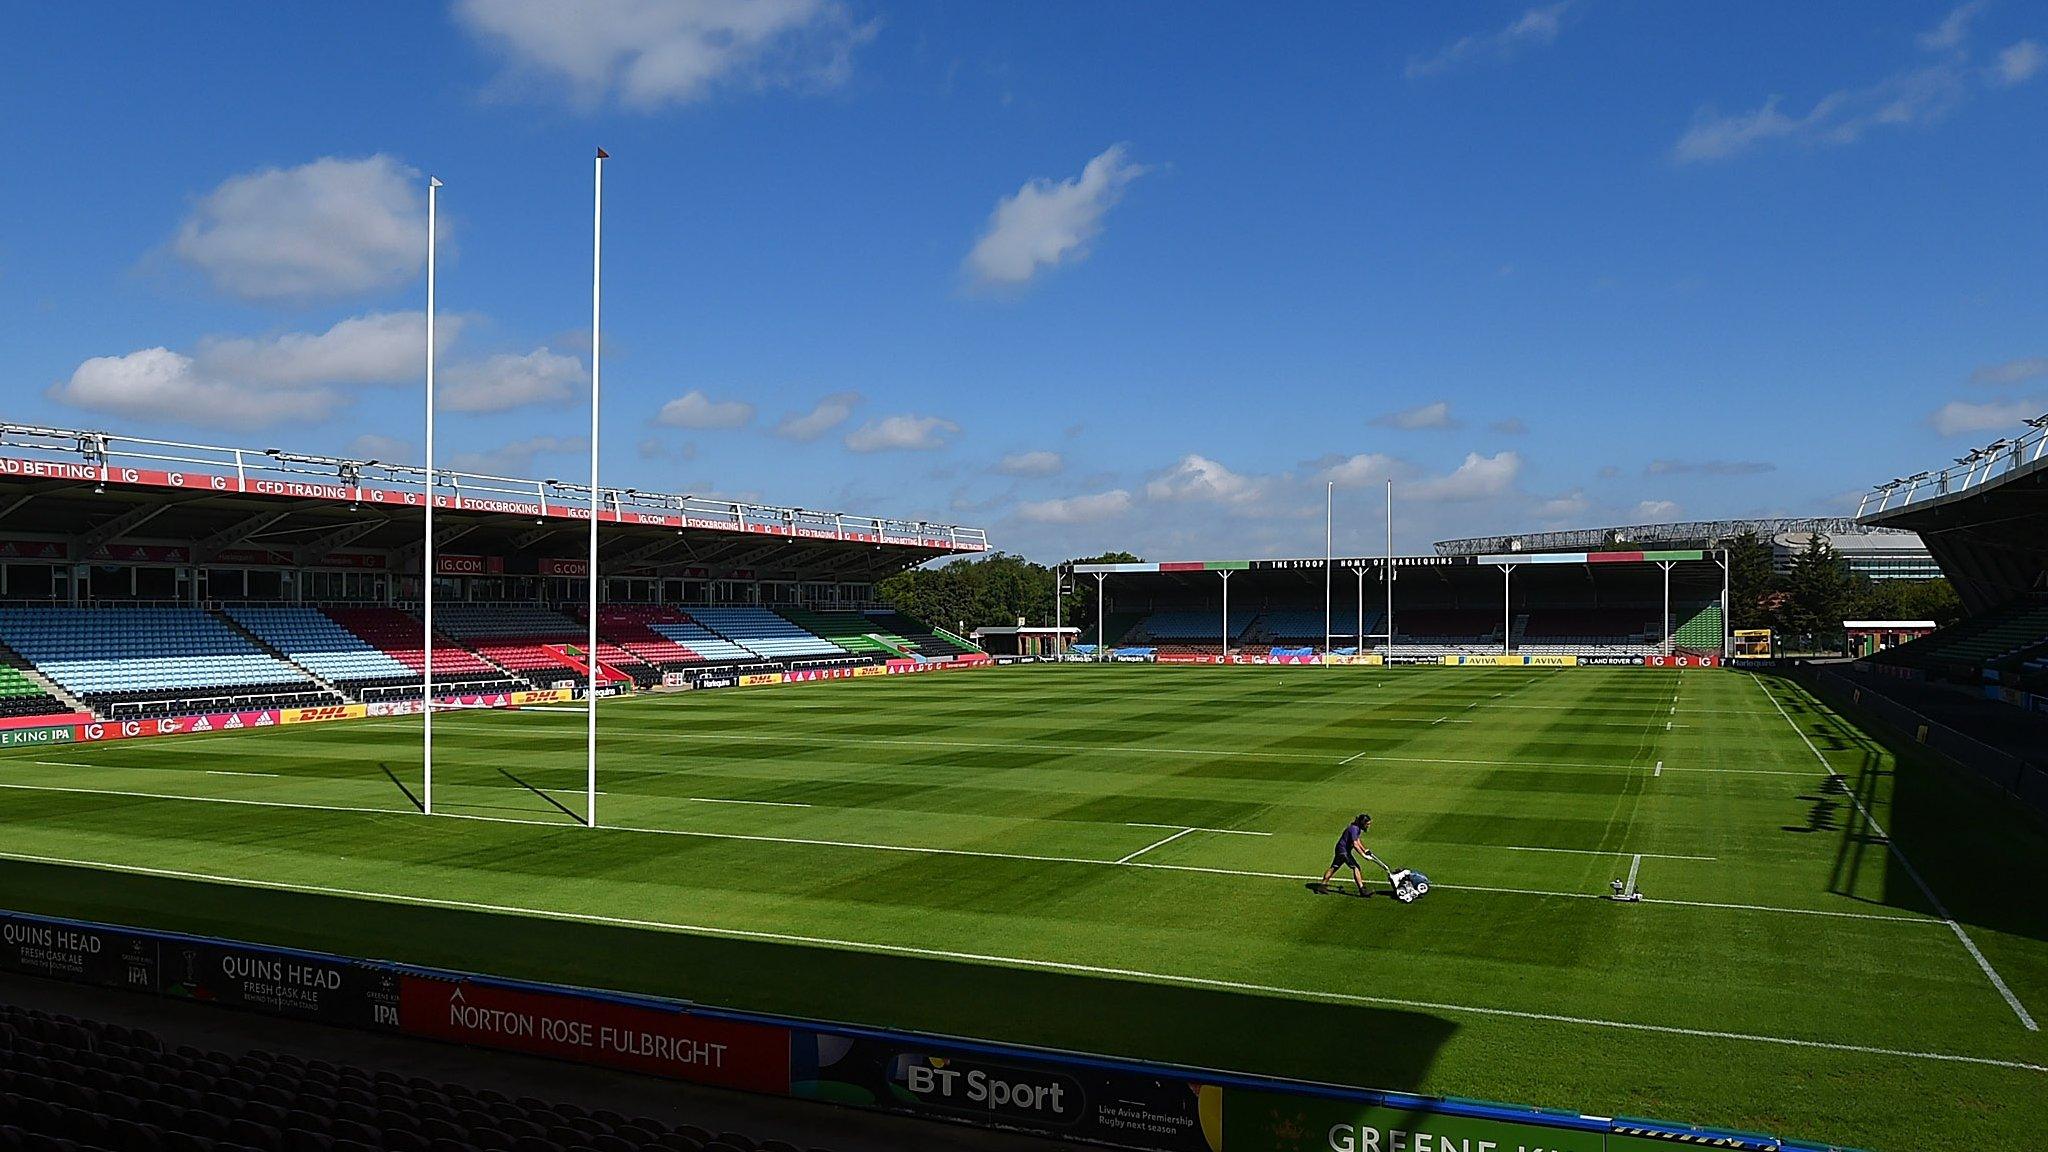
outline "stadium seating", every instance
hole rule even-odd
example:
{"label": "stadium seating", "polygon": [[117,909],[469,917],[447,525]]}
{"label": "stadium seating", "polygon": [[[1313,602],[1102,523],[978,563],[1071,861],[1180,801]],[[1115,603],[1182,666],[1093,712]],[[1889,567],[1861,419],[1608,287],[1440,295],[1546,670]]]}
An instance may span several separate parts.
{"label": "stadium seating", "polygon": [[[1208,641],[1212,648],[1217,643],[1224,621],[1220,610],[1194,609],[1167,609],[1153,612],[1137,625],[1142,634],[1155,641]],[[1229,617],[1230,636],[1233,641],[1241,637],[1254,620],[1257,613],[1233,610]]]}
{"label": "stadium seating", "polygon": [[104,716],[147,716],[332,703],[338,698],[289,664],[270,655],[222,621],[196,608],[138,607],[111,608],[39,607],[0,610],[0,641],[34,664],[44,675]]}
{"label": "stadium seating", "polygon": [[943,634],[935,627],[923,624],[910,617],[894,611],[870,611],[866,616],[880,628],[887,630],[903,639],[915,653],[929,659],[948,659],[959,656],[979,653],[980,650],[949,633]]}
{"label": "stadium seating", "polygon": [[0,718],[13,718],[71,713],[73,709],[67,704],[48,694],[41,686],[15,668],[0,666]]}
{"label": "stadium seating", "polygon": [[2048,597],[2030,596],[1977,615],[1880,654],[1879,662],[1907,667],[1963,673],[1974,680],[1982,669],[1994,668],[2024,673],[2048,672],[2048,657],[2034,652],[2037,647],[2048,646]]}
{"label": "stadium seating", "polygon": [[757,607],[691,608],[690,615],[696,622],[754,654],[772,659],[845,657],[849,654],[844,648],[807,631],[769,609]]}
{"label": "stadium seating", "polygon": [[[395,659],[407,669],[407,684],[415,682],[425,666],[422,643],[422,623],[418,618],[396,609],[377,607],[338,607],[326,609],[324,614],[352,634]],[[452,692],[484,692],[516,690],[531,687],[524,681],[512,677],[438,631],[433,656],[436,689]],[[384,698],[404,694],[401,685],[394,682],[384,687],[365,685],[360,691],[366,698]]]}
{"label": "stadium seating", "polygon": [[[543,681],[574,677],[579,667],[551,648],[572,646],[580,651],[587,641],[587,626],[552,610],[532,605],[468,603],[436,607],[436,625],[441,631],[471,647],[487,660],[511,671]],[[660,682],[660,673],[651,664],[627,650],[599,639],[597,659],[644,685]]]}
{"label": "stadium seating", "polygon": [[[620,647],[663,671],[705,664],[706,657],[688,645],[658,630],[658,626],[687,623],[688,618],[679,611],[656,605],[618,605],[600,607],[598,617],[600,643]],[[576,608],[571,613],[580,624],[587,619],[587,608]]]}
{"label": "stadium seating", "polygon": [[28,1152],[499,1152],[797,1152],[793,1145],[565,1103],[556,1103],[281,1053],[250,1051],[239,1055],[168,1045],[147,1031],[0,1004],[0,1150]]}
{"label": "stadium seating", "polygon": [[[1719,603],[1709,602],[1704,604],[1683,606],[1674,605],[1675,628],[1672,634],[1675,646],[1714,652],[1721,651],[1724,640],[1722,613]],[[1652,638],[1661,640],[1661,635]]]}
{"label": "stadium seating", "polygon": [[225,610],[228,617],[256,638],[306,670],[352,694],[365,686],[417,681],[417,672],[353,633],[314,607],[232,607]]}
{"label": "stadium seating", "polygon": [[1503,621],[1498,610],[1480,609],[1413,609],[1397,612],[1395,618],[1396,638],[1403,644],[1446,646],[1455,649],[1488,645],[1497,650],[1501,640]]}
{"label": "stadium seating", "polygon": [[780,614],[797,626],[825,639],[854,654],[867,654],[886,657],[908,656],[911,650],[908,639],[892,633],[861,613],[848,611],[820,612],[785,607]]}
{"label": "stadium seating", "polygon": [[757,662],[761,659],[757,654],[715,633],[698,623],[686,617],[675,622],[652,620],[646,624],[650,630],[696,653],[709,665]]}

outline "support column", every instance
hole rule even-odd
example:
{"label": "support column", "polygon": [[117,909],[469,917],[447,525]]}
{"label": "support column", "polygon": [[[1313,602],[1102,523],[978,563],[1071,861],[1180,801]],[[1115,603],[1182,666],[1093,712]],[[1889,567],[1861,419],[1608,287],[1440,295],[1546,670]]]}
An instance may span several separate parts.
{"label": "support column", "polygon": [[1365,638],[1363,615],[1364,608],[1363,589],[1364,567],[1355,568],[1357,583],[1357,621],[1356,625],[1357,639],[1356,651],[1359,656],[1363,656],[1365,649]]}
{"label": "support column", "polygon": [[1221,655],[1227,663],[1230,653],[1230,641],[1228,587],[1229,580],[1232,574],[1231,570],[1225,569],[1219,572],[1222,582],[1222,632]]}
{"label": "support column", "polygon": [[1098,633],[1097,656],[1098,662],[1106,659],[1106,618],[1104,610],[1104,584],[1106,577],[1106,573],[1099,572],[1095,574],[1098,584]]}
{"label": "support column", "polygon": [[1511,574],[1516,565],[1506,564],[1501,566],[1503,577],[1503,631],[1502,652],[1504,656],[1510,653],[1511,647],[1512,614],[1511,603]]}
{"label": "support column", "polygon": [[1663,574],[1663,590],[1662,619],[1664,639],[1663,644],[1663,652],[1668,658],[1673,652],[1672,617],[1670,590],[1670,573],[1674,563],[1669,561],[1658,561]]}
{"label": "support column", "polygon": [[1731,557],[1724,547],[1719,562],[1723,572],[1723,586],[1721,594],[1721,608],[1723,621],[1721,651],[1723,662],[1727,660],[1732,646],[1731,591]]}

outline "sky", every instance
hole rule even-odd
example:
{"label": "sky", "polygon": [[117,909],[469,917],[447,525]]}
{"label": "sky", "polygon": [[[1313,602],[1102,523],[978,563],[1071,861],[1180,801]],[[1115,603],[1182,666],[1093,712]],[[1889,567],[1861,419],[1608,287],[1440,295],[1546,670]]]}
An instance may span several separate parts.
{"label": "sky", "polygon": [[1611,0],[1443,5],[954,4],[855,0],[456,0],[452,3],[6,5],[0,16],[0,347],[0,421],[418,463],[422,459],[426,184],[439,177],[437,461],[510,476],[582,476],[589,401],[592,157],[606,148],[601,460],[605,483],[985,527],[995,546],[1047,561],[1123,548],[1155,560],[1321,554],[1328,482],[1340,553],[1382,549],[1384,483],[1394,481],[1396,548],[1411,553],[1447,536],[1741,516],[1847,514],[1870,484],[1942,464],[2048,410],[2048,249],[2040,200],[2048,182],[2048,10],[2011,0],[1923,3],[1644,5]]}

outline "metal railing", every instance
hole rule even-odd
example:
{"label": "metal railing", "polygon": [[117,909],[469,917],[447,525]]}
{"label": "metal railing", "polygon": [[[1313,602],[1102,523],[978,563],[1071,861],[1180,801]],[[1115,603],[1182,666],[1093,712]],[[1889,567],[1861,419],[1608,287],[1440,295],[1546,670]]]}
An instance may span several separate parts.
{"label": "metal railing", "polygon": [[1766,542],[1783,533],[1811,533],[1834,537],[1848,534],[1898,531],[1862,526],[1850,517],[1808,517],[1684,522],[1490,536],[1439,541],[1434,544],[1435,553],[1442,556],[1495,555],[1522,552],[1571,552],[1662,545],[1706,545],[1718,548],[1745,532],[1751,532]]}
{"label": "metal railing", "polygon": [[2048,458],[2048,414],[2025,421],[2031,430],[2015,438],[2003,438],[1956,458],[1954,464],[1936,471],[1924,471],[1878,484],[1861,498],[1857,514],[1858,519],[1908,507],[1916,502],[1942,498],[1994,483],[2017,470]]}
{"label": "metal railing", "polygon": [[[294,453],[278,449],[255,450],[125,436],[96,431],[0,423],[0,448],[21,450],[68,466],[72,477],[82,482],[115,480],[128,470],[200,471],[205,476],[233,477],[236,490],[261,493],[264,480],[287,486],[274,494],[311,496],[354,502],[369,488],[418,497],[429,488],[424,467],[376,460]],[[818,539],[862,539],[964,550],[986,550],[988,537],[983,529],[898,518],[878,517],[606,486],[599,493],[600,506],[629,524],[636,515],[681,519],[687,526],[744,532],[768,531]],[[432,487],[438,506],[588,519],[590,501],[589,486],[555,479],[525,479],[437,468]]]}

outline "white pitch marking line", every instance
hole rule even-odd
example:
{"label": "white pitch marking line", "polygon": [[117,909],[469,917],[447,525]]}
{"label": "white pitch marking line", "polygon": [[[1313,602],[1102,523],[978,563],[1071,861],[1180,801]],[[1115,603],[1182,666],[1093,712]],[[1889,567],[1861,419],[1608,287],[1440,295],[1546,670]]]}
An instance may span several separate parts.
{"label": "white pitch marking line", "polygon": [[1954,933],[2028,1031],[2039,1031],[2039,1027],[2025,1007],[1921,875],[1867,809],[1843,776],[1835,770],[1754,672],[1750,674],[1786,722],[1802,740],[1830,777],[1845,781],[1844,791],[1868,827],[1885,842],[1888,851],[1912,879],[1938,915]]}
{"label": "white pitch marking line", "polygon": [[1637,854],[1633,858],[1630,870],[1626,882],[1624,896],[1631,896],[1635,895],[1637,878],[1641,863],[1644,858],[1644,854]]}
{"label": "white pitch marking line", "polygon": [[251,777],[278,778],[282,775],[277,773],[245,771],[223,770],[206,770],[206,774],[213,775]]}
{"label": "white pitch marking line", "polygon": [[1193,828],[1184,828],[1166,837],[1133,852],[1114,862],[1119,865],[1128,864],[1141,855],[1172,842],[1195,831]]}
{"label": "white pitch marking line", "polygon": [[[1700,855],[1662,854],[1649,852],[1632,854],[1626,851],[1609,851],[1546,847],[1508,846],[1496,846],[1503,850],[1588,855],[1606,857],[1617,857],[1633,855],[1637,861],[1646,858],[1687,861],[1697,861],[1710,862],[1717,861],[1717,857]],[[1474,847],[1490,847],[1483,844]]]}
{"label": "white pitch marking line", "polygon": [[1226,829],[1141,822],[1126,822],[1126,826],[1165,829],[1187,828],[1192,831],[1198,831],[1210,833],[1262,837],[1269,837],[1275,834],[1270,832],[1235,829]]}
{"label": "white pitch marking line", "polygon": [[[368,899],[427,907],[442,907],[740,939],[770,940],[849,950],[888,953],[1154,981],[1163,983],[1450,1012],[1663,1034],[1996,1067],[2048,1074],[2048,1065],[1950,1053],[1919,1051],[1751,1033],[1690,1028],[1482,1006],[1409,1000],[1356,993],[1315,990],[1057,961],[641,919],[316,885],[312,885],[0,851],[0,858],[226,884],[244,887]],[[1931,919],[1879,916],[1871,918],[1937,923]],[[1136,863],[1132,867],[1167,867]]]}
{"label": "white pitch marking line", "polygon": [[[882,844],[794,837],[601,824],[598,830],[622,833],[661,835],[740,842],[839,848],[919,855],[951,856],[1097,866],[1117,866],[1119,861],[951,848]],[[418,810],[327,805],[219,797],[190,796],[62,786],[0,783],[0,789],[117,796],[135,798],[399,816],[419,815]],[[1652,902],[1669,905],[1929,924],[1942,924],[1940,919],[1922,914],[1896,915],[1672,899]],[[1126,867],[1254,878],[1308,880],[1316,877],[1292,874],[1134,861]],[[584,829],[584,824],[568,825],[556,820],[495,816],[443,811],[428,818],[556,829]],[[1550,897],[1598,899],[1599,894],[1470,885],[1434,884],[1439,889]]]}
{"label": "white pitch marking line", "polygon": [[1360,758],[1366,754],[1363,750],[1350,756],[1339,762],[1339,766],[1347,765]]}
{"label": "white pitch marking line", "polygon": [[811,808],[812,804],[796,802],[774,802],[739,799],[687,797],[688,802],[718,804],[763,806],[787,808]]}
{"label": "white pitch marking line", "polygon": [[1432,726],[1444,723],[1446,718],[1440,716],[1431,722]]}

